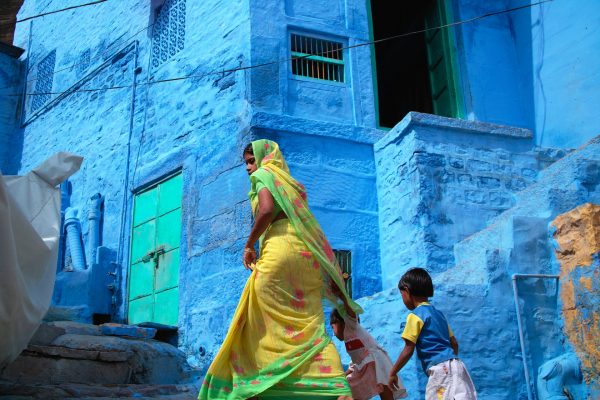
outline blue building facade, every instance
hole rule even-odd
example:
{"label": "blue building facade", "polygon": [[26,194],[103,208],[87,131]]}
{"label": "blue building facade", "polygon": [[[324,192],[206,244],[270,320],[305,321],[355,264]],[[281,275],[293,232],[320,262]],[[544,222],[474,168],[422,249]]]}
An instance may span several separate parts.
{"label": "blue building facade", "polygon": [[[3,174],[23,174],[56,151],[69,151],[85,157],[83,167],[63,188],[66,227],[77,227],[74,241],[66,235],[57,269],[57,280],[51,317],[89,321],[151,322],[177,327],[178,344],[194,367],[206,369],[221,344],[248,273],[241,264],[241,251],[252,224],[247,193],[250,185],[241,161],[242,148],[252,139],[267,138],[279,142],[294,176],[305,184],[312,209],[350,275],[349,288],[366,310],[362,322],[395,357],[401,349],[400,330],[406,313],[395,288],[399,277],[411,266],[425,266],[432,272],[437,291],[433,301],[447,313],[482,399],[544,398],[535,383],[542,364],[566,353],[580,360],[594,358],[571,344],[562,327],[565,316],[556,293],[537,281],[521,283],[520,307],[533,307],[522,322],[515,313],[511,274],[559,274],[562,266],[553,255],[556,242],[548,226],[557,216],[588,202],[599,203],[596,140],[600,127],[595,106],[600,102],[598,62],[600,7],[594,0],[532,4],[526,1],[431,1],[428,7],[397,10],[374,0],[324,0],[246,1],[128,0],[99,4],[18,23],[14,44],[26,50],[19,60],[0,54],[0,81],[10,93],[2,99],[0,166]],[[571,385],[575,398],[591,398],[598,393],[598,374],[583,362],[584,379]],[[413,360],[401,373],[412,398],[421,398],[426,378]],[[423,27],[429,30],[409,43],[398,37],[388,49],[368,42]],[[25,2],[18,16],[25,17],[62,5],[50,0]],[[441,31],[437,26],[491,14]],[[143,281],[159,282],[149,292]]]}

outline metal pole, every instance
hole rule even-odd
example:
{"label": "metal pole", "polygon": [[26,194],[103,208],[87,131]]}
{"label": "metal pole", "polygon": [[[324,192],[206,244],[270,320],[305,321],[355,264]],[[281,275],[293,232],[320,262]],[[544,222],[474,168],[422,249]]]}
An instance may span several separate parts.
{"label": "metal pole", "polygon": [[528,400],[534,400],[534,396],[532,391],[526,356],[525,343],[520,311],[519,302],[517,279],[522,278],[529,278],[552,279],[559,279],[559,275],[537,274],[512,274],[513,287],[513,291],[516,311],[520,344],[525,377],[526,383]]}

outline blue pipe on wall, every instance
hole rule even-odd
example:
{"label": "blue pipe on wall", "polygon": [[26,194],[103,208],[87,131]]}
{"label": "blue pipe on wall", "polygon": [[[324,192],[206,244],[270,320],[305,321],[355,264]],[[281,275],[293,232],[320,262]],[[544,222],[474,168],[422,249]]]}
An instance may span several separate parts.
{"label": "blue pipe on wall", "polygon": [[512,278],[513,284],[513,290],[517,319],[519,337],[526,384],[528,400],[534,400],[534,394],[532,390],[527,362],[525,344],[523,328],[520,309],[518,299],[519,299],[518,290],[517,279],[522,278],[530,278],[553,279],[559,279],[559,275],[535,274],[513,274]]}
{"label": "blue pipe on wall", "polygon": [[102,214],[101,205],[102,207],[103,197],[100,193],[97,193],[91,197],[91,206],[88,212],[88,241],[87,252],[88,268],[94,263],[96,262],[96,258],[97,248],[101,245],[100,236],[100,222]]}
{"label": "blue pipe on wall", "polygon": [[[67,179],[60,185],[61,195],[61,223],[60,228],[61,232],[65,232],[64,231],[65,212],[66,208],[70,207],[70,197],[72,189],[71,182]],[[64,234],[61,234],[59,241],[59,247],[57,271],[58,272],[63,269],[64,269],[65,265],[66,241]]]}
{"label": "blue pipe on wall", "polygon": [[84,251],[81,239],[81,231],[80,222],[78,216],[78,210],[72,207],[66,208],[65,217],[65,229],[73,266],[75,270],[85,270],[85,260]]}

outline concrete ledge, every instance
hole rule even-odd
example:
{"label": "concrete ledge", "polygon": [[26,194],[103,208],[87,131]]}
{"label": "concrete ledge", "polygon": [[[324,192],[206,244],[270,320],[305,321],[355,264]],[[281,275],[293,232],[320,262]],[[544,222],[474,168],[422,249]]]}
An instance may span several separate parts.
{"label": "concrete ledge", "polygon": [[280,115],[261,112],[257,112],[252,115],[250,129],[259,129],[269,131],[297,133],[301,134],[334,138],[360,143],[369,144],[373,144],[379,140],[385,135],[385,131],[372,128],[364,127],[348,124],[343,124],[327,121],[319,121],[311,120],[285,115]]}
{"label": "concrete ledge", "polygon": [[26,399],[37,398],[51,399],[74,398],[89,398],[93,399],[98,398],[106,399],[113,398],[125,399],[158,398],[162,399],[195,400],[200,389],[199,385],[185,384],[165,384],[161,385],[143,384],[82,384],[84,383],[38,384],[33,383],[28,384],[0,381],[0,398],[22,398]]}
{"label": "concrete ledge", "polygon": [[401,139],[415,128],[434,128],[468,133],[492,135],[515,139],[521,139],[532,140],[533,134],[529,129],[500,125],[483,122],[444,117],[435,115],[415,112],[410,112],[391,130],[374,145],[376,151],[388,145]]}

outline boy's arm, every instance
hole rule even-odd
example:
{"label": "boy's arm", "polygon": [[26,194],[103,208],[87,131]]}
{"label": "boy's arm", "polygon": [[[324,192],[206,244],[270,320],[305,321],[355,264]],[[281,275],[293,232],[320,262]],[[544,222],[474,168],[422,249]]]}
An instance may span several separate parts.
{"label": "boy's arm", "polygon": [[458,355],[458,342],[457,342],[453,332],[449,324],[448,323],[448,327],[450,342],[451,346],[455,355]]}
{"label": "boy's arm", "polygon": [[392,388],[398,388],[398,380],[397,373],[401,370],[411,357],[413,355],[415,347],[415,343],[412,342],[404,338],[405,345],[396,362],[391,370],[388,385]]}
{"label": "boy's arm", "polygon": [[459,352],[458,343],[454,336],[450,336],[450,343],[452,348],[455,355],[458,355]]}

